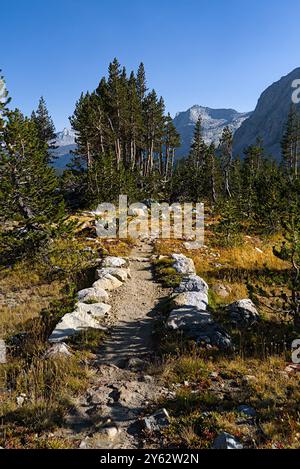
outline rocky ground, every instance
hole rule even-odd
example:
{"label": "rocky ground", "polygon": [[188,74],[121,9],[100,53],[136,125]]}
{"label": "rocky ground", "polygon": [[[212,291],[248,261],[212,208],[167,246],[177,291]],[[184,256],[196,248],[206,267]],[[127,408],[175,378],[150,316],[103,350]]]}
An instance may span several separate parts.
{"label": "rocky ground", "polygon": [[153,339],[153,331],[155,320],[159,315],[159,306],[161,302],[170,292],[169,288],[164,288],[154,281],[150,258],[154,247],[148,242],[139,242],[133,249],[129,258],[130,278],[119,288],[109,293],[109,301],[112,307],[109,319],[109,327],[110,333],[91,364],[92,374],[91,384],[85,395],[81,396],[77,401],[74,409],[67,419],[67,424],[61,433],[65,437],[76,440],[81,440],[80,448],[139,448],[144,446],[142,429],[151,430],[151,425],[155,423],[156,417],[152,418],[153,422],[146,419],[151,407],[159,398],[168,396],[168,390],[154,377],[147,374],[147,368],[150,364],[155,354]]}

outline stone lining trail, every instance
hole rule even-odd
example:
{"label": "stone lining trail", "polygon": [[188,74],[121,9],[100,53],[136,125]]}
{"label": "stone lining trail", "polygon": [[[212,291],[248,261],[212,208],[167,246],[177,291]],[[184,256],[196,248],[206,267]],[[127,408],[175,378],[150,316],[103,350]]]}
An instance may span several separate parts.
{"label": "stone lining trail", "polygon": [[109,302],[112,307],[110,314],[111,332],[104,344],[100,349],[93,365],[93,372],[92,383],[86,394],[76,402],[75,411],[70,414],[67,420],[67,427],[64,432],[70,438],[81,439],[80,448],[139,448],[143,447],[141,428],[141,417],[147,414],[147,407],[155,402],[161,395],[165,395],[168,391],[159,384],[153,376],[146,375],[144,369],[155,353],[155,348],[153,342],[153,329],[159,308],[160,301],[169,295],[170,291],[154,281],[151,266],[152,245],[147,242],[138,241],[129,258],[129,265],[131,277],[119,288],[109,293]]}

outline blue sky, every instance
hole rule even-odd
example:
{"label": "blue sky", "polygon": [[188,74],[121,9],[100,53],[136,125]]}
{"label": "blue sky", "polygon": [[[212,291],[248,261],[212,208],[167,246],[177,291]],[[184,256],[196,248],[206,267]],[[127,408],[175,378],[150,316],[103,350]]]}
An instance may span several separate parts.
{"label": "blue sky", "polygon": [[299,0],[84,0],[0,0],[1,28],[1,53],[0,66],[3,70],[14,105],[29,114],[36,106],[39,96],[44,95],[58,130],[68,125],[68,117],[73,111],[75,102],[82,91],[93,90],[106,72],[109,61],[116,57],[129,69],[136,69],[141,60],[145,64],[149,86],[155,88],[165,99],[167,109],[172,115],[195,104],[199,104],[211,107],[230,107],[242,111],[252,110],[255,106],[260,93],[270,84],[300,65],[299,49],[300,39],[299,19],[300,15]]}

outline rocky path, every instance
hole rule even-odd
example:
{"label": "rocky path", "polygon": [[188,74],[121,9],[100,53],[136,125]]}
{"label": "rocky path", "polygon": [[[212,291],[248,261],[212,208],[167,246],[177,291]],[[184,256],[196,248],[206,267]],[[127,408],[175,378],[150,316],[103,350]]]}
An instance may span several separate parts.
{"label": "rocky path", "polygon": [[155,402],[159,397],[167,392],[156,380],[153,376],[147,375],[147,368],[156,351],[153,342],[153,329],[161,300],[169,294],[169,290],[163,288],[153,280],[150,258],[152,251],[152,246],[145,242],[139,242],[132,251],[129,259],[131,278],[121,287],[110,294],[112,324],[111,333],[97,355],[93,368],[93,376],[91,385],[86,394],[76,404],[76,410],[69,416],[67,432],[70,438],[81,439],[80,448],[139,448],[143,446],[143,442],[141,438],[141,417],[147,413],[147,407]]}
{"label": "rocky path", "polygon": [[152,245],[145,243],[140,243],[133,250],[130,257],[130,266],[131,278],[119,289],[112,294],[111,302],[115,325],[112,331],[110,339],[107,341],[100,357],[100,363],[108,364],[112,364],[124,366],[128,360],[134,361],[134,359],[140,358],[153,352],[152,336],[153,326],[153,318],[157,312],[156,309],[160,301],[168,293],[161,286],[153,281],[149,257],[152,253]]}

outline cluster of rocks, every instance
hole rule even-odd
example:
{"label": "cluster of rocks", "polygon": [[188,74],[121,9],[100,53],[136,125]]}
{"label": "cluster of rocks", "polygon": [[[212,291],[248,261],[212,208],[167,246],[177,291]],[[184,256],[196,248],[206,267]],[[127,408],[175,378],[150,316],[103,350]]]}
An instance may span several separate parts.
{"label": "cluster of rocks", "polygon": [[[167,319],[166,324],[167,328],[174,330],[180,330],[188,336],[195,339],[199,343],[204,343],[211,346],[215,346],[221,349],[230,349],[233,347],[230,335],[226,332],[224,328],[214,320],[211,314],[207,309],[208,303],[208,294],[209,288],[206,282],[196,274],[196,272],[193,260],[182,254],[173,254],[172,257],[174,261],[173,267],[178,273],[182,275],[182,279],[179,285],[175,290],[171,300],[172,308]],[[227,306],[228,318],[234,326],[242,328],[250,326],[259,320],[259,315],[253,303],[250,299],[244,299],[235,302]]]}
{"label": "cluster of rocks", "polygon": [[206,282],[196,274],[194,263],[192,259],[187,257],[182,254],[172,254],[174,261],[173,266],[176,271],[182,275],[182,279],[179,285],[175,290],[171,300],[172,302],[172,309],[167,319],[166,324],[169,329],[182,331],[186,335],[197,340],[197,342],[201,342],[224,349],[232,347],[231,339],[227,332],[214,320],[211,314],[207,309],[208,303],[208,286]]}
{"label": "cluster of rocks", "polygon": [[[112,307],[108,303],[109,297],[108,292],[116,289],[123,285],[130,276],[130,271],[127,265],[127,261],[120,257],[107,256],[104,260],[100,260],[101,264],[100,268],[96,270],[96,280],[91,287],[78,291],[77,296],[78,301],[73,312],[64,315],[53,331],[48,340],[52,343],[59,343],[80,332],[91,328],[95,329],[106,330],[105,322]],[[54,347],[51,354],[59,353],[58,349]]]}

